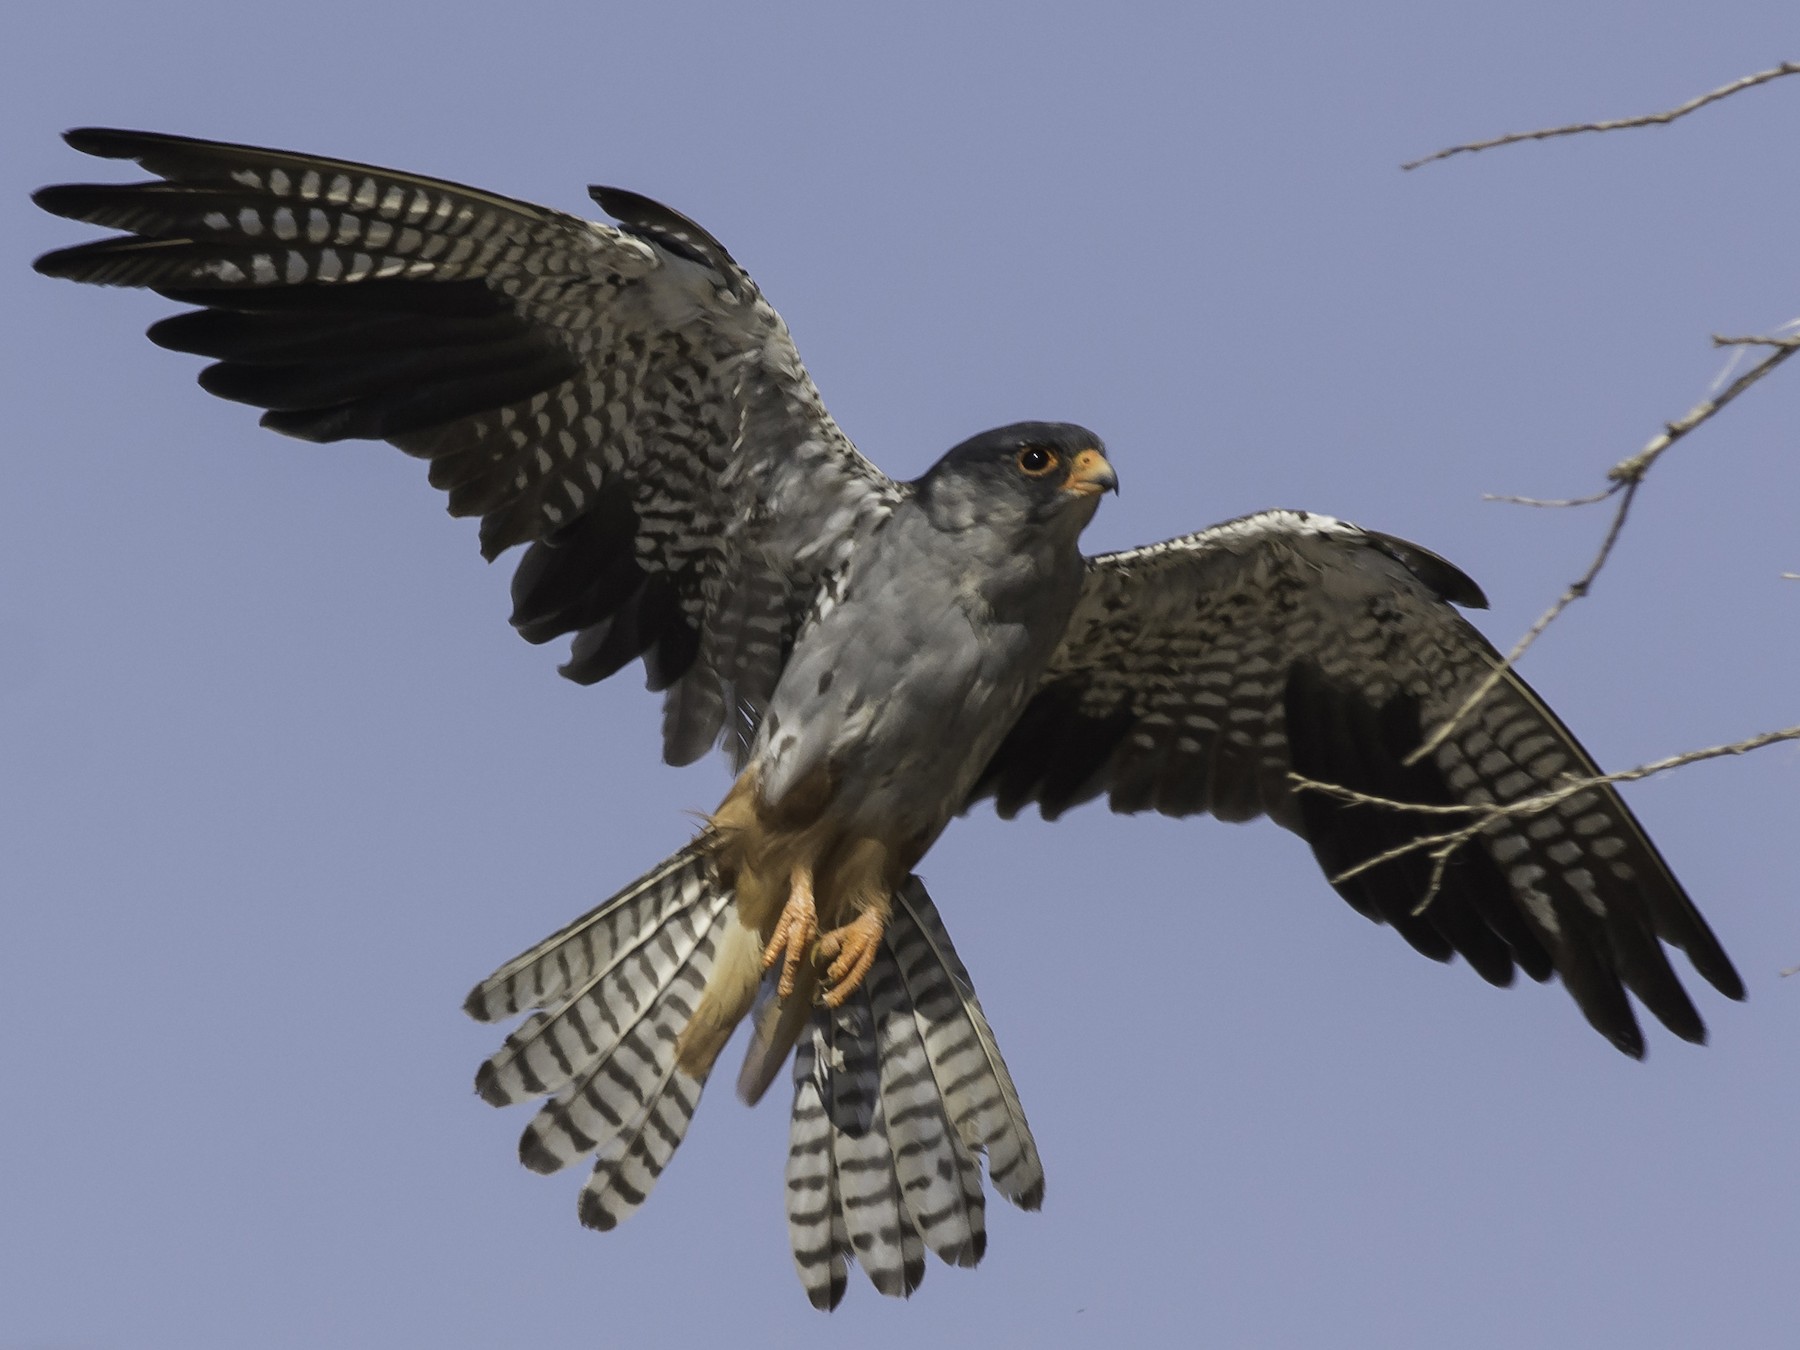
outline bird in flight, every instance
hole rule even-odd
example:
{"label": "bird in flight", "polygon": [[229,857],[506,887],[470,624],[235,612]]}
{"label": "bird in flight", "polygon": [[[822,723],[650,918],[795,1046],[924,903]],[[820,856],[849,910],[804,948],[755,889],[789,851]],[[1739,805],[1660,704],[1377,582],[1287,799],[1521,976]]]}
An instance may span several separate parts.
{"label": "bird in flight", "polygon": [[1077,540],[1116,477],[1099,436],[1069,423],[1023,422],[968,438],[911,483],[892,481],[861,455],[826,411],[781,319],[719,241],[677,212],[619,188],[592,188],[606,225],[463,186],[355,163],[152,133],[88,128],[67,134],[77,151],[139,163],[151,182],[47,186],[34,197],[46,211],[124,233],[43,255],[37,271],[82,282],[148,288],[192,308],[149,329],[156,344],[209,358],[203,388],[263,408],[262,424],[302,439],[380,438],[425,461],[455,516],[477,516],[487,559],[520,545],[511,622],[532,643],[573,635],[565,677],[593,684],[641,658],[649,688],[662,692],[664,758],[683,765],[722,745],[736,777],[691,844],[475,986],[464,1008],[483,1022],[524,1016],[476,1075],[478,1093],[494,1105],[544,1098],[519,1145],[526,1166],[548,1173],[591,1155],[580,1219],[608,1230],[641,1205],[681,1140],[715,1060],[740,1022],[752,1026],[738,1091],[754,1103],[793,1059],[787,1210],[795,1266],[814,1305],[835,1307],[854,1261],[884,1294],[910,1294],[929,1252],[972,1267],[985,1250],[984,1182],[1028,1210],[1042,1201],[1044,1172],[1017,1094],[969,978],[914,867],[954,817],[990,797],[1004,817],[1035,805],[1047,819],[1102,796],[1115,811],[1271,819],[1304,837],[1343,899],[1435,960],[1459,956],[1492,984],[1558,975],[1590,1023],[1626,1055],[1645,1051],[1628,993],[1681,1039],[1703,1041],[1705,1026],[1668,962],[1665,943],[1733,1000],[1743,984],[1702,917],[1611,785],[1597,783],[1487,822],[1458,850],[1436,858],[1424,847],[1450,809],[1522,803],[1599,771],[1557,718],[1457,610],[1486,604],[1470,578],[1426,548],[1315,513],[1271,510],[1143,548],[1085,558]]}

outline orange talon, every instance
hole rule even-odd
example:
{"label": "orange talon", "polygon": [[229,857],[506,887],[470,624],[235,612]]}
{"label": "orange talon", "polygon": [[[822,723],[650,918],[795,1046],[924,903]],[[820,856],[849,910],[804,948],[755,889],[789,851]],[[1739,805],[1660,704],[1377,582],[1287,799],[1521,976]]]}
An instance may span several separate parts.
{"label": "orange talon", "polygon": [[825,933],[818,941],[818,958],[832,961],[824,974],[828,987],[823,996],[824,1004],[833,1008],[841,1006],[859,986],[871,968],[881,943],[885,925],[884,915],[875,909],[863,913],[850,923]]}
{"label": "orange talon", "polygon": [[764,950],[762,962],[765,971],[780,960],[783,965],[777,992],[783,1000],[794,993],[799,972],[818,931],[810,871],[796,866],[791,877],[789,895],[780,914],[774,933]]}

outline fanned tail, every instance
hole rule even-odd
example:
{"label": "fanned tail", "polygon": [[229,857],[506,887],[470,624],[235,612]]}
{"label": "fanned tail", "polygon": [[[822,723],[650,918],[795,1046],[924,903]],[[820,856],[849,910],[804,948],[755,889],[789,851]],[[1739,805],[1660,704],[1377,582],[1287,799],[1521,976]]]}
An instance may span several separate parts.
{"label": "fanned tail", "polygon": [[986,1249],[985,1213],[979,1156],[985,1153],[995,1188],[1026,1210],[1038,1208],[1045,1190],[1041,1163],[1014,1086],[968,978],[921,881],[912,876],[897,893],[882,947],[863,987],[839,1009],[817,1008],[796,1046],[787,1188],[790,1235],[797,1271],[812,1303],[823,1310],[835,1307],[845,1291],[847,1263],[854,1258],[881,1292],[906,1297],[922,1279],[925,1247],[951,1265],[974,1266]]}
{"label": "fanned tail", "polygon": [[551,1173],[590,1153],[597,1158],[579,1204],[583,1224],[609,1230],[642,1204],[683,1137],[700,1097],[705,1075],[686,1072],[677,1064],[677,1039],[690,1020],[734,921],[731,889],[718,880],[710,835],[704,835],[588,914],[508,963],[471,991],[464,1009],[483,1022],[533,1010],[477,1072],[476,1089],[491,1104],[504,1105],[551,1093],[520,1138],[520,1159],[534,1171]]}
{"label": "fanned tail", "polygon": [[[860,1264],[880,1292],[904,1298],[920,1285],[927,1249],[952,1266],[974,1267],[987,1247],[981,1157],[998,1192],[1033,1210],[1044,1195],[1041,1163],[1015,1089],[969,981],[922,883],[911,877],[898,890],[880,951],[863,985],[839,1008],[765,1002],[745,1070],[759,1087],[778,1069],[794,1037],[794,1099],[787,1170],[787,1211],[795,1264],[810,1302],[829,1310],[843,1298],[849,1263]],[[547,1096],[520,1139],[520,1158],[531,1170],[549,1174],[592,1154],[594,1168],[580,1195],[579,1218],[590,1228],[611,1229],[642,1205],[684,1136],[712,1062],[682,1055],[696,1024],[708,1046],[721,1043],[749,999],[741,990],[724,999],[717,1017],[704,1011],[721,986],[753,988],[760,946],[735,913],[733,888],[720,881],[710,831],[581,918],[507,963],[470,993],[464,1009],[481,1021],[528,1014],[475,1076],[479,1095],[496,1106]],[[741,979],[741,948],[751,952],[751,984]]]}

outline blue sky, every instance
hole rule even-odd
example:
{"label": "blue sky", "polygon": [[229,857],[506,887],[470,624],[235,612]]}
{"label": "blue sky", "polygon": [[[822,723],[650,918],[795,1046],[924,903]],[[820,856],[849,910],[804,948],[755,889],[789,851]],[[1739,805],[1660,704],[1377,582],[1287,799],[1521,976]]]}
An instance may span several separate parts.
{"label": "blue sky", "polygon": [[[1419,541],[1468,569],[1495,602],[1484,629],[1506,645],[1587,561],[1604,519],[1483,502],[1482,493],[1577,494],[1705,394],[1723,365],[1707,334],[1767,330],[1800,314],[1793,260],[1800,80],[1774,83],[1667,129],[1514,148],[1402,175],[1396,165],[1448,142],[1556,122],[1652,111],[1794,54],[1792,5],[926,6],[261,5],[95,1],[15,14],[0,87],[7,490],[0,497],[0,1008],[11,1031],[0,1044],[0,1348],[664,1344],[1419,1346],[1793,1344],[1800,1247],[1800,983],[1777,974],[1800,961],[1800,752],[1791,745],[1637,786],[1628,795],[1747,978],[1746,1006],[1698,992],[1714,1044],[1697,1050],[1656,1029],[1643,1065],[1610,1050],[1557,987],[1493,991],[1462,966],[1436,967],[1334,897],[1300,842],[1273,828],[1078,813],[1053,826],[975,816],[951,830],[924,866],[1022,1089],[1050,1177],[1042,1214],[992,1208],[990,1253],[975,1273],[934,1266],[909,1304],[879,1299],[860,1277],[831,1319],[809,1309],[791,1272],[781,1211],[784,1108],[747,1111],[716,1086],[651,1204],[608,1236],[576,1226],[577,1177],[536,1178],[512,1158],[525,1113],[485,1108],[468,1084],[495,1036],[457,1011],[471,982],[675,848],[725,785],[722,763],[675,771],[657,762],[657,705],[632,676],[580,690],[506,628],[508,565],[488,567],[406,458],[383,446],[286,442],[193,386],[197,360],[153,349],[140,334],[169,304],[36,278],[27,259],[84,234],[29,207],[30,187],[115,171],[59,145],[62,128],[108,122],[278,145],[429,172],[582,212],[589,181],[625,185],[676,205],[723,239],[786,317],[832,411],[872,459],[908,477],[969,432],[1022,417],[1076,419],[1105,435],[1124,484],[1086,536],[1095,551],[1161,538],[1268,505],[1318,509]],[[1790,366],[1660,466],[1602,583],[1528,658],[1525,673],[1609,768],[1799,720],[1800,572],[1800,375]]]}

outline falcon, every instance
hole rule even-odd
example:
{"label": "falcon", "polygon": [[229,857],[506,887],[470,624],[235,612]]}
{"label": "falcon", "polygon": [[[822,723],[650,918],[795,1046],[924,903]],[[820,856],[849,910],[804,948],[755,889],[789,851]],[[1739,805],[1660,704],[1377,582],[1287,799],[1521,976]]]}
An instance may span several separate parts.
{"label": "falcon", "polygon": [[1069,423],[1024,422],[971,437],[913,482],[893,482],[859,454],[825,409],[783,322],[720,242],[678,212],[620,188],[592,188],[606,225],[454,184],[366,165],[157,134],[89,128],[66,137],[79,152],[141,164],[151,182],[49,186],[34,198],[46,211],[124,233],[44,255],[37,271],[82,282],[148,288],[192,308],[149,329],[156,344],[209,358],[202,387],[263,409],[263,425],[308,440],[380,438],[425,461],[453,516],[476,516],[488,560],[519,545],[512,623],[533,644],[574,635],[564,676],[593,684],[638,659],[663,702],[663,756],[683,765],[722,745],[736,778],[692,843],[475,986],[464,1008],[483,1022],[523,1017],[476,1075],[479,1096],[498,1105],[544,1098],[519,1144],[525,1165],[549,1173],[591,1155],[579,1218],[609,1230],[641,1205],[680,1142],[717,1058],[740,1022],[751,1024],[739,1094],[753,1103],[793,1060],[787,1210],[795,1266],[814,1305],[835,1307],[854,1261],[884,1294],[910,1294],[930,1253],[972,1267],[985,1250],[984,1183],[1028,1210],[1041,1203],[1045,1175],[1016,1091],[964,968],[914,868],[953,817],[990,797],[1003,817],[1035,805],[1047,819],[1102,796],[1115,811],[1271,819],[1304,837],[1343,899],[1437,961],[1460,956],[1490,983],[1559,977],[1591,1024],[1628,1056],[1646,1048],[1629,995],[1682,1040],[1703,1041],[1706,1028],[1666,958],[1672,946],[1729,999],[1744,989],[1719,943],[1613,787],[1596,783],[1484,824],[1463,847],[1436,862],[1420,847],[1444,817],[1404,808],[1503,807],[1599,774],[1591,757],[1455,607],[1485,607],[1476,583],[1428,549],[1314,513],[1271,510],[1145,548],[1087,558],[1077,539],[1116,477],[1099,436]]}

